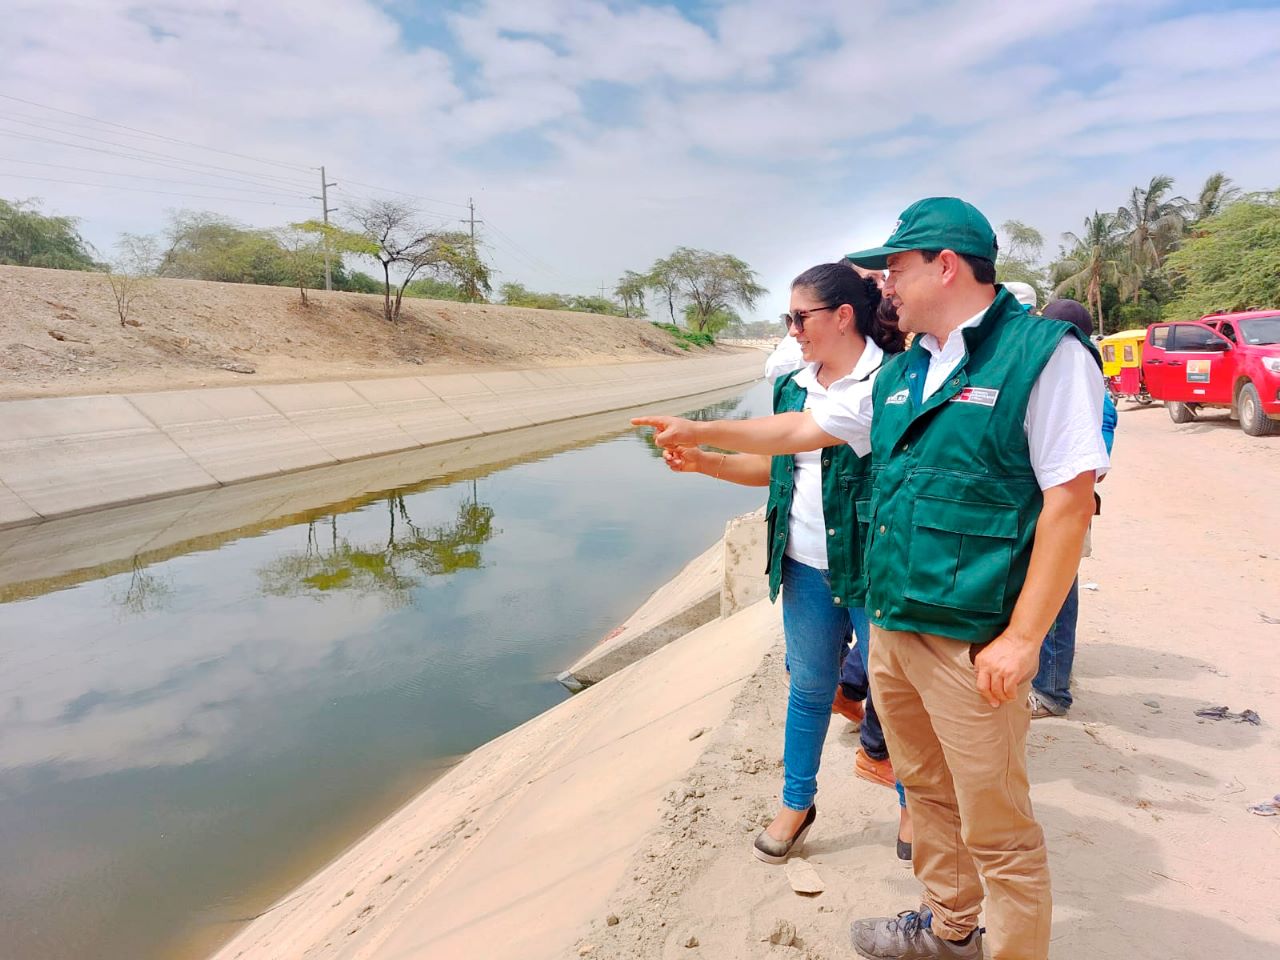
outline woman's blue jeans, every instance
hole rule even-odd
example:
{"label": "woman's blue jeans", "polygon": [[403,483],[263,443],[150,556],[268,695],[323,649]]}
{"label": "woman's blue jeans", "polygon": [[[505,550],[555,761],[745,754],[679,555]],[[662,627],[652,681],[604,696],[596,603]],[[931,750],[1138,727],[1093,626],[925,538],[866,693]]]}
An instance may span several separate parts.
{"label": "woman's blue jeans", "polygon": [[831,719],[831,709],[845,647],[857,627],[859,644],[866,647],[867,623],[864,610],[837,606],[833,601],[828,573],[784,556],[782,572],[783,621],[790,682],[783,755],[784,764],[783,805],[801,812],[813,805],[822,750]]}

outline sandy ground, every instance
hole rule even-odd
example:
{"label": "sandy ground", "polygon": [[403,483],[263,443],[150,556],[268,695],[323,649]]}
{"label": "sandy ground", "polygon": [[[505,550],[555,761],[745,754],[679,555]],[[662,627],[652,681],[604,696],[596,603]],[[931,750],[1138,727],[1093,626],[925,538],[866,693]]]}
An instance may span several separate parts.
{"label": "sandy ground", "polygon": [[[784,870],[753,859],[749,844],[776,807],[786,692],[781,650],[733,619],[698,630],[472,755],[465,778],[446,778],[248,929],[220,958],[586,957],[627,959],[851,958],[846,931],[851,918],[895,913],[918,903],[918,885],[892,852],[897,815],[893,793],[852,777],[856,736],[842,719],[832,723],[820,780],[819,815],[805,854],[827,888],[815,897],[793,893]],[[1104,483],[1104,515],[1095,526],[1095,556],[1082,565],[1083,603],[1072,716],[1034,722],[1030,746],[1034,801],[1049,841],[1056,906],[1052,957],[1133,960],[1203,957],[1248,960],[1280,957],[1280,916],[1275,865],[1280,855],[1280,819],[1250,815],[1247,804],[1280,792],[1280,657],[1280,439],[1250,439],[1224,418],[1175,427],[1159,407],[1122,410],[1113,475]],[[404,890],[454,890],[440,910],[398,904],[392,890],[406,864],[426,856],[430,863]],[[624,752],[566,767],[555,759],[570,729],[601,743],[626,743]],[[706,688],[733,695],[706,731],[686,709]],[[1260,712],[1262,726],[1197,719],[1192,711],[1217,704]],[[540,791],[514,807],[496,785],[526,782]],[[767,942],[781,920],[796,938],[787,945]],[[625,779],[641,773],[650,787],[640,799]],[[537,773],[546,767],[575,774],[553,780]],[[471,812],[504,809],[501,818]]]}
{"label": "sandy ground", "polygon": [[519,368],[589,364],[706,355],[706,350],[684,351],[675,346],[672,338],[646,321],[578,313],[405,299],[400,322],[392,325],[383,320],[381,296],[309,291],[310,306],[302,307],[297,289],[183,280],[152,280],[129,313],[138,326],[122,326],[104,274],[0,266],[0,399],[82,394],[118,393],[231,384],[401,376],[456,371],[461,367]]}
{"label": "sandy ground", "polygon": [[[1280,819],[1251,815],[1245,807],[1280,791],[1280,438],[1252,439],[1223,417],[1176,428],[1157,405],[1121,411],[1114,471],[1102,487],[1104,514],[1095,525],[1095,556],[1082,564],[1081,619],[1074,688],[1077,702],[1068,719],[1035,720],[1030,743],[1034,804],[1049,841],[1055,902],[1052,957],[1129,960],[1200,957],[1253,960],[1280,957]],[[595,918],[569,954],[605,958],[851,958],[847,932],[850,918],[893,914],[918,904],[918,884],[894,857],[897,810],[892,792],[852,777],[856,733],[839,717],[832,723],[820,778],[819,811],[805,854],[827,886],[815,898],[792,893],[783,869],[752,860],[749,843],[776,808],[786,690],[780,649],[774,650],[747,685],[703,757],[667,798],[663,829],[650,835],[609,904],[617,925]],[[1260,712],[1263,726],[1198,719],[1192,711],[1217,704]],[[763,941],[781,920],[794,926],[798,941],[788,948]]]}

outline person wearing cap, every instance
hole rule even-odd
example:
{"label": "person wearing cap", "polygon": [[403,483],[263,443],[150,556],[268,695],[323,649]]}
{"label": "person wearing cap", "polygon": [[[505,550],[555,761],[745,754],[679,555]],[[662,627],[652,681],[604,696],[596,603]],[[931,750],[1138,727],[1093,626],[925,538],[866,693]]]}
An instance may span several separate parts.
{"label": "person wearing cap", "polygon": [[1031,284],[1015,281],[1008,281],[1003,284],[1004,288],[1014,295],[1015,299],[1029,311],[1035,312],[1039,300],[1035,289]]}
{"label": "person wearing cap", "polygon": [[873,483],[864,569],[867,575],[871,682],[898,775],[904,784],[914,827],[913,869],[924,887],[923,904],[898,916],[854,921],[851,932],[855,949],[864,958],[982,958],[984,933],[978,926],[986,880],[986,938],[993,960],[1046,960],[1053,912],[1045,840],[1031,808],[1026,759],[1030,681],[1038,667],[1040,645],[1074,579],[1086,530],[1094,511],[1093,484],[1109,463],[1100,430],[1103,399],[1099,357],[1087,338],[1069,323],[1034,316],[995,281],[996,236],[979,210],[957,198],[929,198],[907,208],[885,246],[847,255],[858,266],[889,270],[884,291],[896,306],[902,330],[917,333],[910,349],[887,362],[874,385],[871,435]]}

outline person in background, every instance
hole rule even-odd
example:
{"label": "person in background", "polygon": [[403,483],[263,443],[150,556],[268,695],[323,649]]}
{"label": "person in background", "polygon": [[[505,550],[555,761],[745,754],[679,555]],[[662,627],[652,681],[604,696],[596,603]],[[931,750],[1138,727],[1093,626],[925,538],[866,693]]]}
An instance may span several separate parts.
{"label": "person in background", "polygon": [[1008,281],[1003,284],[1004,288],[1014,295],[1018,302],[1029,311],[1035,314],[1038,302],[1038,298],[1035,288],[1030,284],[1024,282]]}
{"label": "person in background", "polygon": [[[772,599],[781,591],[786,655],[790,681],[784,739],[782,809],[754,843],[755,857],[770,863],[782,863],[801,845],[816,816],[817,775],[837,685],[841,655],[851,634],[865,644],[867,630],[862,601],[861,543],[856,508],[869,489],[870,392],[885,355],[879,341],[892,342],[875,323],[881,297],[879,286],[838,262],[810,268],[793,281],[787,322],[806,361],[805,367],[780,377],[774,385],[774,416],[747,421],[695,422],[673,417],[639,417],[632,424],[653,427],[669,468],[679,472],[698,472],[739,484],[770,487],[767,514],[768,571]],[[734,451],[749,447],[749,453],[731,454],[702,450],[702,443]]]}
{"label": "person in background", "polygon": [[[1073,581],[1062,607],[1041,646],[1038,672],[1033,680],[1029,700],[1032,719],[1066,716],[1073,702],[1070,686],[1076,643],[1079,602],[1078,577]],[[1045,307],[1042,315],[1048,318],[1069,321],[1087,337],[1092,337],[1094,325],[1087,308],[1075,300],[1060,299],[1051,302]],[[1109,394],[1104,391],[1103,404],[1102,435],[1108,455],[1111,454],[1118,417],[1116,407]],[[1091,556],[1091,536],[1087,533],[1081,557]]]}

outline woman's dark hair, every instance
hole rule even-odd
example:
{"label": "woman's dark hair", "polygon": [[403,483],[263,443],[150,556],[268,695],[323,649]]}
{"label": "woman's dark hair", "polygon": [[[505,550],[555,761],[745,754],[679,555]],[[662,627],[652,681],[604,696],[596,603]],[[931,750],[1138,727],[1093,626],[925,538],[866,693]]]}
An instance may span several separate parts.
{"label": "woman's dark hair", "polygon": [[889,354],[903,350],[903,337],[896,325],[896,314],[891,327],[887,327],[878,320],[881,305],[886,303],[875,280],[859,275],[848,262],[842,262],[817,265],[803,272],[792,281],[791,288],[803,287],[813,292],[814,297],[827,306],[836,307],[847,304],[853,308],[856,328],[866,338],[874,342]]}

